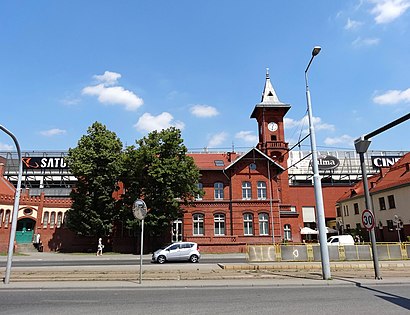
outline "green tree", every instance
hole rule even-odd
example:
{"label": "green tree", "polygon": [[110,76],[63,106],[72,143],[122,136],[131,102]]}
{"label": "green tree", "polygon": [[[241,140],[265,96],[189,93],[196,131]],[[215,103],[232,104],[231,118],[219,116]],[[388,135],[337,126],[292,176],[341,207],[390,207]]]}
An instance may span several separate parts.
{"label": "green tree", "polygon": [[109,131],[103,124],[96,122],[87,130],[87,134],[81,137],[76,148],[70,148],[68,154],[67,159],[68,165],[74,175],[78,180],[76,187],[71,193],[72,205],[67,214],[67,224],[68,228],[83,235],[102,236],[110,234],[112,230],[114,220],[118,217],[118,210],[116,210],[116,201],[113,197],[113,193],[118,189],[118,179],[121,172],[121,167],[122,143],[114,132]]}
{"label": "green tree", "polygon": [[[171,221],[176,219],[182,215],[182,211],[181,204],[186,204],[192,201],[193,197],[201,193],[198,188],[197,184],[200,176],[199,171],[191,157],[186,155],[187,150],[183,143],[181,136],[180,130],[172,127],[159,132],[155,131],[151,132],[148,136],[140,140],[136,141],[137,147],[132,146],[127,148],[123,159],[124,167],[123,165],[124,173],[122,179],[126,193],[124,197],[126,216],[130,213],[130,206],[136,199],[140,198],[144,200],[149,210],[149,212],[145,220],[148,230],[153,234],[161,234]],[[132,219],[127,222],[132,224]]]}

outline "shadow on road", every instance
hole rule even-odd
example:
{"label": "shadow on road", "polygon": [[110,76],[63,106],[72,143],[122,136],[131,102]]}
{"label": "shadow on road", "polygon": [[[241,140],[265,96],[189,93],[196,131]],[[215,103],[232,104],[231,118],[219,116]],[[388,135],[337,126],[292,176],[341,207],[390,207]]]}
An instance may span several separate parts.
{"label": "shadow on road", "polygon": [[390,293],[380,290],[365,286],[360,283],[356,281],[350,280],[343,278],[333,278],[343,281],[349,282],[354,284],[359,288],[371,291],[380,294],[375,294],[375,296],[382,299],[408,310],[410,310],[410,299],[394,294]]}

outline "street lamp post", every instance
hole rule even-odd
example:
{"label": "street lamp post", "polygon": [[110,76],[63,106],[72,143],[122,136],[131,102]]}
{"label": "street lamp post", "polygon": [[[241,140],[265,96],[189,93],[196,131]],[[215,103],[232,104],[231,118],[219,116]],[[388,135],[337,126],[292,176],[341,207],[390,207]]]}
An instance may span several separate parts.
{"label": "street lamp post", "polygon": [[312,52],[312,56],[305,71],[306,94],[308,113],[311,145],[312,157],[313,177],[316,205],[316,209],[318,226],[320,247],[323,279],[326,280],[331,279],[329,255],[326,236],[326,230],[324,210],[321,181],[319,173],[317,154],[315,133],[314,128],[310,94],[308,83],[308,70],[315,56],[319,54],[321,47],[315,46]]}
{"label": "street lamp post", "polygon": [[20,195],[21,184],[22,172],[22,159],[20,147],[16,137],[7,129],[4,126],[0,125],[0,129],[10,136],[13,140],[16,146],[18,157],[19,168],[17,185],[15,193],[14,202],[13,214],[12,218],[12,222],[9,242],[8,253],[4,283],[9,285],[10,278],[14,247],[14,242],[16,233],[18,212],[19,207]]}
{"label": "street lamp post", "polygon": [[[359,155],[362,174],[362,180],[364,192],[366,209],[367,209],[374,215],[370,193],[368,185],[368,179],[366,166],[364,157],[364,153],[366,153],[371,143],[371,141],[362,137],[355,140],[354,144],[356,151]],[[379,266],[378,254],[377,250],[375,233],[374,228],[371,228],[369,232],[370,239],[371,243],[373,262],[375,274],[375,279],[380,280],[382,279]]]}

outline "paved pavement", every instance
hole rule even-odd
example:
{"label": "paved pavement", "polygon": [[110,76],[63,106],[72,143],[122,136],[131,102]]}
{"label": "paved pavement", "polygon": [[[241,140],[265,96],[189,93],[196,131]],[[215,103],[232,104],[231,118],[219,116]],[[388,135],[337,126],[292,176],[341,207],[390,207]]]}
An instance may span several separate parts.
{"label": "paved pavement", "polygon": [[[283,262],[207,264],[206,258],[245,258],[245,254],[226,254],[220,255],[204,254],[201,264],[181,263],[155,264],[143,265],[141,285],[139,278],[139,264],[133,265],[117,265],[93,266],[91,261],[100,260],[109,260],[134,259],[139,262],[139,255],[107,254],[99,257],[89,254],[31,253],[26,256],[14,256],[13,261],[29,260],[33,262],[43,260],[89,260],[91,265],[83,266],[34,267],[12,267],[12,271],[9,284],[0,283],[0,290],[11,288],[19,289],[42,288],[92,288],[115,287],[191,287],[214,286],[315,286],[349,285],[354,286],[410,283],[410,260],[404,261],[380,261],[380,270],[383,280],[374,279],[373,261],[342,262],[331,262],[332,280],[322,280],[321,262]],[[143,260],[149,260],[151,255],[144,255]],[[2,256],[0,261],[6,261],[8,257]],[[0,274],[4,278],[5,270]]]}

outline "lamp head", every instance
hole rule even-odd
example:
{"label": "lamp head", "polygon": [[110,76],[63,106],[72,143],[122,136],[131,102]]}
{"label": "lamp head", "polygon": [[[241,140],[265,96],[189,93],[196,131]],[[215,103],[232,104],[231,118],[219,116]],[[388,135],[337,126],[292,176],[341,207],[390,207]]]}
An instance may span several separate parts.
{"label": "lamp head", "polygon": [[321,47],[319,46],[315,46],[312,51],[312,57],[314,57],[319,54],[320,50],[321,52]]}

